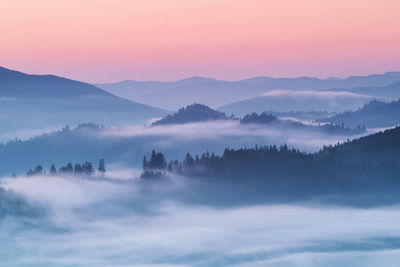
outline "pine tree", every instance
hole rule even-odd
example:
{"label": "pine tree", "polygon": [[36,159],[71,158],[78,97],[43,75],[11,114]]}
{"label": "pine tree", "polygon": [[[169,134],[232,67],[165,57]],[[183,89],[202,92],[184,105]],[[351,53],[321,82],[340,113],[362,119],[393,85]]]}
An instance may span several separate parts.
{"label": "pine tree", "polygon": [[35,168],[34,173],[36,175],[44,174],[43,173],[43,167],[41,165],[37,165]]}
{"label": "pine tree", "polygon": [[104,174],[106,171],[105,166],[105,162],[103,158],[99,161],[98,171],[100,172],[100,173],[104,175]]}
{"label": "pine tree", "polygon": [[143,159],[142,166],[143,170],[146,170],[148,168],[148,164],[146,156],[145,155]]}
{"label": "pine tree", "polygon": [[72,173],[73,171],[72,163],[70,162],[69,162],[66,167],[66,171]]}
{"label": "pine tree", "polygon": [[54,164],[52,164],[50,168],[50,170],[49,174],[52,175],[56,175],[57,173],[57,172],[56,168]]}
{"label": "pine tree", "polygon": [[75,174],[79,174],[82,173],[82,168],[81,164],[75,164],[74,167],[74,172]]}

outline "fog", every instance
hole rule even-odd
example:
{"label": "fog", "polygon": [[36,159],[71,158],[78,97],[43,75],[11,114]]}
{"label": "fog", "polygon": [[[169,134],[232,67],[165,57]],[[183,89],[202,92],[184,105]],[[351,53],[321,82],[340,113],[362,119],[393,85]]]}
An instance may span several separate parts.
{"label": "fog", "polygon": [[[178,125],[153,126],[134,125],[119,127],[93,128],[83,126],[74,130],[70,128],[55,132],[48,131],[48,134],[44,134],[22,142],[12,142],[0,146],[0,175],[10,175],[13,171],[19,175],[26,174],[28,170],[40,164],[47,170],[53,163],[58,168],[65,165],[69,162],[75,163],[89,161],[95,164],[103,157],[108,164],[124,164],[108,170],[116,172],[114,176],[124,180],[132,176],[118,173],[121,169],[140,168],[144,156],[149,156],[153,150],[163,152],[167,160],[183,159],[188,152],[193,155],[205,153],[207,151],[222,154],[227,147],[236,149],[258,145],[280,145],[285,144],[296,149],[307,152],[316,152],[325,145],[331,145],[368,134],[375,131],[371,129],[361,135],[335,134],[315,129],[302,129],[281,125],[254,125],[248,124],[244,125],[234,120],[182,124]],[[23,134],[29,135],[28,131]],[[40,153],[37,152],[40,146]]]}
{"label": "fog", "polygon": [[360,99],[364,98],[367,99],[371,99],[372,97],[368,95],[360,94],[344,91],[314,91],[306,90],[302,91],[284,90],[273,90],[275,91],[271,91],[261,94],[261,96],[279,97],[286,96],[284,97],[303,98],[315,98],[323,100],[339,100],[342,98],[351,98]]}
{"label": "fog", "polygon": [[372,96],[343,91],[315,91],[305,90],[301,91],[289,90],[276,90],[272,91],[266,92],[254,97],[231,103],[217,108],[227,114],[232,114],[244,116],[245,115],[254,112],[260,113],[266,110],[272,110],[277,112],[298,111],[317,111],[340,112],[351,110],[355,110],[374,99]]}
{"label": "fog", "polygon": [[228,266],[397,266],[400,259],[400,226],[400,209],[396,206],[364,209],[342,206],[325,205],[312,202],[272,205],[225,206],[189,204],[180,198],[178,194],[189,194],[194,185],[185,177],[176,177],[167,184],[144,184],[134,179],[91,179],[63,177],[36,176],[27,178],[3,178],[1,186],[23,197],[31,205],[45,211],[42,216],[25,218],[9,215],[2,218],[0,226],[0,262],[6,266]]}
{"label": "fog", "polygon": [[[158,138],[154,142],[158,148],[167,148],[171,146],[177,146],[182,143],[191,143],[193,146],[196,142],[200,144],[206,140],[211,141],[218,142],[218,144],[214,144],[215,150],[220,150],[220,146],[228,147],[247,146],[252,146],[256,144],[280,145],[285,143],[296,148],[307,151],[315,151],[319,149],[324,145],[334,144],[349,139],[360,137],[362,135],[338,135],[325,133],[317,131],[312,131],[285,127],[261,125],[243,125],[236,121],[216,121],[168,125],[152,127],[144,126],[129,126],[114,128],[101,132],[102,137],[134,138],[137,137],[147,137]],[[370,129],[367,134],[375,131],[374,129]]]}

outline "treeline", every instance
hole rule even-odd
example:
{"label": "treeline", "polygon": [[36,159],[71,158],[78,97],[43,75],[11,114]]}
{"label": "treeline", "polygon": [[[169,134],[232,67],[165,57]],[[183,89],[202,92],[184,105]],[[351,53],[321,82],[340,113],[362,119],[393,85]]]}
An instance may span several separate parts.
{"label": "treeline", "polygon": [[334,123],[319,123],[315,125],[310,125],[304,124],[300,122],[289,119],[286,120],[278,118],[274,115],[263,112],[259,114],[255,113],[249,114],[243,117],[240,121],[241,124],[267,124],[288,127],[295,129],[304,130],[317,131],[327,133],[327,134],[350,135],[362,134],[366,131],[366,127],[360,125],[360,124],[353,128],[347,127],[342,123],[338,124]]}
{"label": "treeline", "polygon": [[352,128],[346,126],[342,123],[325,123],[310,125],[291,119],[283,119],[279,118],[273,114],[265,112],[259,114],[254,112],[241,118],[237,118],[232,115],[228,117],[226,114],[215,110],[207,106],[196,103],[180,109],[177,112],[153,123],[153,126],[173,124],[181,124],[193,122],[225,120],[235,120],[240,121],[240,123],[244,125],[253,124],[267,125],[271,126],[291,128],[298,130],[306,130],[322,132],[329,134],[350,135],[354,135],[363,133],[367,130],[365,126],[358,125]]}
{"label": "treeline", "polygon": [[271,173],[275,170],[279,169],[282,165],[294,164],[303,165],[312,158],[312,156],[301,152],[295,149],[290,149],[286,144],[279,147],[274,146],[256,146],[253,148],[245,148],[236,150],[232,149],[225,149],[224,153],[220,156],[213,153],[206,152],[200,155],[193,156],[188,152],[183,161],[173,160],[167,163],[165,157],[162,153],[153,151],[149,161],[144,157],[143,171],[142,178],[157,177],[168,172],[180,174],[186,176],[207,177],[209,176],[221,178],[246,176],[248,178],[255,175],[257,176],[261,174],[265,171]]}
{"label": "treeline", "polygon": [[142,175],[141,173],[141,178],[148,178],[146,179],[153,178],[159,178],[166,175],[165,170],[167,166],[166,159],[165,161],[165,156],[161,153],[156,153],[153,149],[149,162],[146,157],[147,156],[144,156],[142,165],[143,171]]}
{"label": "treeline", "polygon": [[387,103],[382,101],[374,100],[366,104],[362,107],[357,110],[353,111],[347,111],[336,115],[331,117],[318,119],[317,121],[321,122],[338,123],[343,123],[350,126],[354,126],[360,123],[370,128],[387,127],[395,126],[400,124],[400,98],[399,100]]}
{"label": "treeline", "polygon": [[[73,174],[79,176],[91,176],[95,173],[95,169],[91,162],[86,161],[82,164],[76,163],[74,165],[70,162],[64,166],[61,166],[58,171],[54,164],[51,165],[49,170],[46,174],[46,172],[41,165],[37,165],[35,168],[31,169],[27,172],[27,176],[44,175],[48,174],[53,176],[58,175],[71,175]],[[106,171],[105,163],[104,159],[101,159],[98,164],[97,170],[100,174],[104,175]]]}
{"label": "treeline", "polygon": [[171,161],[167,164],[165,157],[162,153],[153,151],[150,161],[145,160],[142,178],[165,177],[169,173],[204,179],[209,179],[213,181],[252,185],[255,188],[273,190],[281,190],[295,194],[325,194],[367,192],[388,192],[398,194],[400,187],[400,127],[390,130],[333,146],[326,146],[316,153],[305,153],[289,148],[285,145],[279,146],[257,146],[252,148],[232,149],[226,149],[222,155],[217,155],[207,152],[200,155],[193,156],[188,153],[182,161],[176,160]]}

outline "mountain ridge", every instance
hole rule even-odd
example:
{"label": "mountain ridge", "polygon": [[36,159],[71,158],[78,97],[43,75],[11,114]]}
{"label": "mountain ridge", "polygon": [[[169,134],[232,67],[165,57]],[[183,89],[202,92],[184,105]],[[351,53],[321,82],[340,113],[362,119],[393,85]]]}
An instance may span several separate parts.
{"label": "mountain ridge", "polygon": [[400,98],[400,81],[396,82],[386,86],[375,86],[359,87],[355,87],[343,89],[344,88],[335,88],[324,90],[325,91],[344,91],[361,94],[367,94],[375,97],[397,99],[395,98]]}
{"label": "mountain ridge", "polygon": [[53,75],[48,74],[44,75],[28,74],[18,71],[0,67],[0,96],[7,97],[33,98],[38,97],[42,98],[63,97],[90,95],[96,95],[106,97],[113,97],[117,98],[118,97],[100,88],[98,88],[90,84]]}
{"label": "mountain ridge", "polygon": [[355,111],[349,111],[337,114],[329,118],[316,120],[319,122],[340,123],[350,126],[354,126],[358,124],[364,125],[368,127],[390,127],[395,126],[400,124],[400,100],[387,103],[382,101],[374,100]]}
{"label": "mountain ridge", "polygon": [[274,78],[266,76],[260,76],[234,81],[221,80],[196,76],[180,80],[170,82],[150,81],[138,81],[126,80],[122,82],[102,84],[95,84],[99,87],[118,96],[166,109],[175,110],[190,103],[203,103],[214,108],[219,107],[248,98],[254,97],[263,93],[274,90],[291,90],[295,91],[308,90],[318,91],[333,88],[347,88],[363,86],[387,86],[400,80],[400,72],[389,72],[382,74],[374,74],[366,76],[350,76],[343,79],[339,78],[335,79],[323,79],[312,77],[282,78]]}
{"label": "mountain ridge", "polygon": [[0,134],[14,131],[35,129],[53,127],[58,127],[68,124],[74,125],[88,121],[92,121],[98,123],[118,125],[124,124],[143,123],[150,119],[166,115],[169,111],[164,110],[116,96],[92,85],[83,82],[71,80],[53,75],[42,75],[26,74],[22,72],[11,70],[1,67],[0,70],[0,114],[13,114],[13,120],[10,120],[6,117],[0,117],[0,122],[2,126]]}

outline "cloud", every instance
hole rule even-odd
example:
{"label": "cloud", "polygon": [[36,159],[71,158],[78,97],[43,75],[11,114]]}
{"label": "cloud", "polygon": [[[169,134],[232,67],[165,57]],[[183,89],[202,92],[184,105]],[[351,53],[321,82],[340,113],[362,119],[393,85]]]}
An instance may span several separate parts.
{"label": "cloud", "polygon": [[316,91],[306,90],[302,91],[284,90],[274,90],[261,94],[261,96],[268,97],[277,97],[308,98],[316,98],[322,100],[327,100],[344,98],[367,99],[372,99],[373,97],[368,95],[358,94],[350,92],[344,91]]}
{"label": "cloud", "polygon": [[[105,180],[88,180],[60,177],[32,177],[26,178],[7,179],[4,186],[24,196],[31,202],[46,206],[50,211],[50,217],[40,219],[34,224],[27,225],[12,217],[6,217],[0,225],[0,237],[4,246],[0,252],[0,261],[7,266],[69,266],[73,265],[96,266],[264,266],[357,266],[378,266],[380,262],[386,266],[395,266],[399,259],[400,240],[399,207],[384,207],[367,209],[306,204],[300,205],[265,205],[220,207],[192,205],[168,196],[166,187],[161,185],[153,191],[137,182]],[[194,188],[188,185],[170,193],[175,197]]]}
{"label": "cloud", "polygon": [[186,143],[196,143],[200,144],[205,141],[217,143],[226,147],[235,147],[235,145],[246,146],[254,146],[255,144],[278,145],[285,143],[291,146],[302,150],[311,151],[315,151],[319,149],[324,145],[333,144],[360,136],[334,135],[320,132],[261,125],[245,125],[241,124],[237,121],[212,121],[210,122],[190,123],[186,124],[168,125],[154,127],[136,126],[129,126],[116,128],[107,130],[100,133],[103,138],[128,138],[151,137],[155,139],[153,144],[155,144],[159,147],[179,146]]}
{"label": "cloud", "polygon": [[47,176],[36,176],[32,177],[7,178],[1,180],[1,186],[6,189],[16,192],[37,205],[46,206],[53,210],[66,209],[88,205],[103,201],[110,198],[115,195],[119,194],[124,191],[124,187],[116,183],[111,183],[105,180],[97,179],[90,179],[78,178],[73,176],[69,177]]}
{"label": "cloud", "polygon": [[118,163],[114,163],[110,164],[107,164],[107,168],[106,172],[107,174],[107,178],[119,181],[120,180],[128,180],[133,179],[140,176],[142,169],[138,169],[125,166],[124,164]]}

